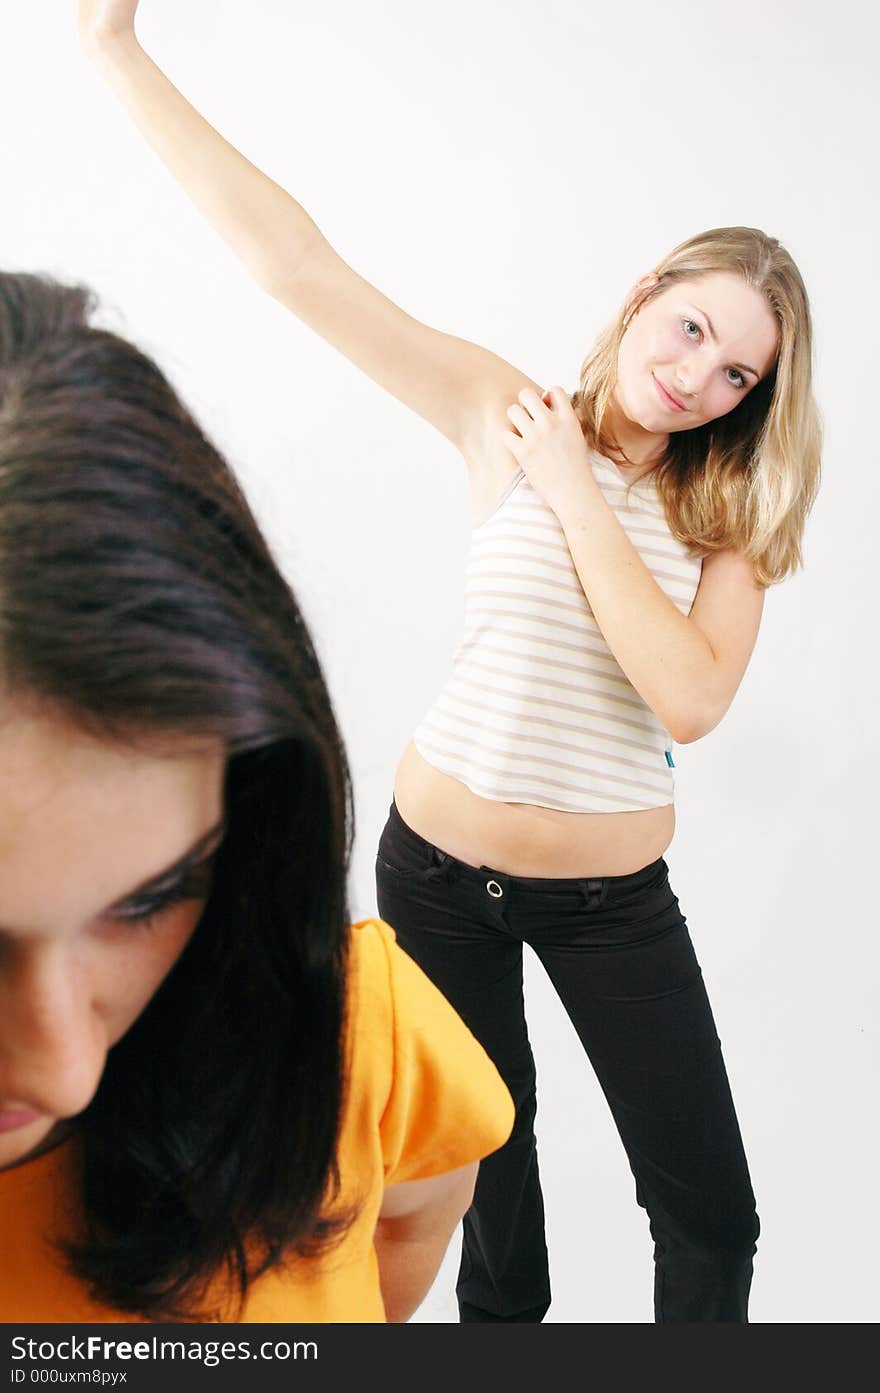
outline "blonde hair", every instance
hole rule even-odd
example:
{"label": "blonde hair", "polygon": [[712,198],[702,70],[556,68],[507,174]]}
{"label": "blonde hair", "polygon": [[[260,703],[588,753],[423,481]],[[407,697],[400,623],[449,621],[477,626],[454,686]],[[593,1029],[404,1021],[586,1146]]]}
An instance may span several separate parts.
{"label": "blonde hair", "polygon": [[779,581],[802,563],[801,545],[804,525],[819,484],[822,430],[812,390],[812,328],[808,299],[801,275],[788,252],[777,241],[756,228],[734,227],[709,230],[679,245],[654,268],[657,280],[626,305],[599,338],[582,366],[579,385],[571,400],[589,445],[604,454],[618,446],[603,430],[603,420],[616,382],[619,347],[632,314],[679,281],[695,279],[711,272],[734,272],[767,298],[779,324],[780,338],[776,364],[733,411],[696,429],[671,433],[665,453],[652,472],[672,532],[682,541],[703,553],[734,547],[753,560],[756,580],[763,587]]}

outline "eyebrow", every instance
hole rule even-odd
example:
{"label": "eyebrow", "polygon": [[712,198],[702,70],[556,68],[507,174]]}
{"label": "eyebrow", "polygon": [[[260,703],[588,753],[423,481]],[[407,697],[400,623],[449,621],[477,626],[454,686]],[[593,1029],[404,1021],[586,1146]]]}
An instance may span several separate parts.
{"label": "eyebrow", "polygon": [[[137,886],[123,897],[99,912],[96,918],[101,920],[111,918],[149,894],[170,888],[201,860],[206,858],[206,852],[216,850],[210,844],[215,840],[220,841],[227,828],[225,816],[206,832],[181,856],[173,863]],[[0,935],[14,932],[0,926]]]}
{"label": "eyebrow", "polygon": [[[709,316],[705,311],[694,303],[694,308],[703,316],[706,322],[713,341],[717,342],[717,336]],[[745,372],[750,373],[760,380],[760,375],[754,368],[740,362],[736,362],[730,365]]]}

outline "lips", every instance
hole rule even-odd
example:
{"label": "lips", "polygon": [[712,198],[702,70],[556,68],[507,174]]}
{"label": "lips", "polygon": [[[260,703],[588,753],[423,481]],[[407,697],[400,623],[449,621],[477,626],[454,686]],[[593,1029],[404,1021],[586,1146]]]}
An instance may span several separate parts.
{"label": "lips", "polygon": [[15,1109],[0,1113],[0,1133],[9,1131],[13,1131],[30,1124],[38,1119],[40,1114],[30,1109]]}
{"label": "lips", "polygon": [[667,390],[660,382],[652,372],[652,377],[659,396],[661,400],[669,409],[680,412],[684,411],[687,409],[684,403]]}

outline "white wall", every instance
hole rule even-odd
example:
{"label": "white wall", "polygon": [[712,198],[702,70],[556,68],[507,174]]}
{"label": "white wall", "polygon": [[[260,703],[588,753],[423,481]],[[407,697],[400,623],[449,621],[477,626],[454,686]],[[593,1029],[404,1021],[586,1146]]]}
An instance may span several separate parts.
{"label": "white wall", "polygon": [[[817,338],[817,389],[827,425],[824,484],[807,533],[806,570],[770,594],[760,641],[741,692],[720,731],[678,753],[679,830],[668,859],[710,988],[764,1223],[751,1305],[755,1322],[864,1322],[878,1319],[873,1273],[877,1228],[875,815],[877,384],[876,8],[845,0],[831,11],[812,0],[669,0],[661,7],[639,0],[583,8],[579,0],[326,1],[320,6],[263,0],[143,0],[142,39],[175,81],[232,140],[299,198],[346,259],[416,316],[486,344],[543,382],[573,385],[581,357],[630,284],[672,245],[701,228],[736,222],[761,226],[782,238],[799,262],[812,296]],[[468,520],[464,472],[453,449],[257,291],[140,141],[76,49],[72,0],[6,7],[0,92],[0,264],[89,280],[115,309],[114,322],[156,355],[237,467],[315,632],[353,761],[359,822],[352,887],[357,918],[375,912],[372,862],[400,749],[443,678],[458,635]],[[626,1322],[651,1320],[651,1246],[618,1137],[570,1025],[532,958],[526,988],[540,1087],[539,1128],[557,1321]],[[452,1254],[418,1319],[455,1320]]]}

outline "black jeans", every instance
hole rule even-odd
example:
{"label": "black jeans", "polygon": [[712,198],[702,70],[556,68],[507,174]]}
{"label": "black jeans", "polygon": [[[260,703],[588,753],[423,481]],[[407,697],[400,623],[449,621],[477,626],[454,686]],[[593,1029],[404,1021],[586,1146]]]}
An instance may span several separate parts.
{"label": "black jeans", "polygon": [[551,1300],[534,1124],[536,1109],[535,1069],[524,1016],[521,946],[527,942],[539,956],[582,1042],[611,1109],[636,1182],[636,1199],[648,1212],[655,1259],[654,1314],[660,1322],[745,1322],[759,1224],[750,1179],[715,1024],[689,934],[661,859],[630,875],[591,879],[532,879],[471,867],[430,844],[406,826],[393,803],[379,844],[376,868],[379,913],[395,930],[400,945],[439,987],[493,1059],[515,1100],[516,1120],[509,1142],[481,1163],[473,1204],[465,1217],[457,1291],[461,1321],[541,1321]]}

